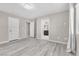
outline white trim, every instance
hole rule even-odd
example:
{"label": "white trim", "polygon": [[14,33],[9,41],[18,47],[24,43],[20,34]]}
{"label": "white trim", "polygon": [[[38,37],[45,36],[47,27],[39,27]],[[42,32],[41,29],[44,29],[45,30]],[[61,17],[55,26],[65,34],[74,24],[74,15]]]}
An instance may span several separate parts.
{"label": "white trim", "polygon": [[[4,44],[9,42],[14,40],[8,40],[6,41],[0,42],[0,44]],[[19,39],[14,39],[17,40],[28,39],[26,38],[23,38]]]}
{"label": "white trim", "polygon": [[[59,41],[51,40],[46,40],[48,41],[61,44],[66,45],[68,45],[66,44],[68,43]],[[45,40],[47,39],[36,38],[36,39]]]}
{"label": "white trim", "polygon": [[4,42],[0,42],[0,44],[4,44],[10,42],[8,41],[2,41]]}

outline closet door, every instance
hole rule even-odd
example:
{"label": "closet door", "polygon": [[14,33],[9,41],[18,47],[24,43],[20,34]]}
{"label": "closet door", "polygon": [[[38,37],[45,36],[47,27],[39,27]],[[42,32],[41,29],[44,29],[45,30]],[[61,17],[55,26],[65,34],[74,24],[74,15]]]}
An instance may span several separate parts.
{"label": "closet door", "polygon": [[19,39],[19,19],[11,17],[9,17],[8,20],[8,28],[9,38],[10,42],[12,40]]}

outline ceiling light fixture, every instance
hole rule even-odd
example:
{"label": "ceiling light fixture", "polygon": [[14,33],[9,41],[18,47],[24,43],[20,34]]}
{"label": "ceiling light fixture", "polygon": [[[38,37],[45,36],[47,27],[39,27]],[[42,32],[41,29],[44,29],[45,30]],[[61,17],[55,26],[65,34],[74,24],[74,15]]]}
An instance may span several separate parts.
{"label": "ceiling light fixture", "polygon": [[22,6],[26,9],[33,9],[34,8],[33,4],[29,3],[21,3]]}

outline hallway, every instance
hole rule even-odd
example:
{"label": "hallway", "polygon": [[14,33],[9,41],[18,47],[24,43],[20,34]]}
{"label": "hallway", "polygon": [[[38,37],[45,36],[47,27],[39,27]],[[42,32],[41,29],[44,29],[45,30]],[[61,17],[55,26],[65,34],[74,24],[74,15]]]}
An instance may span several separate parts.
{"label": "hallway", "polygon": [[56,43],[50,42],[45,40],[41,40],[30,38],[28,39],[24,39],[12,41],[11,42],[0,45],[0,56],[53,56],[51,55],[56,56],[64,56],[62,55],[67,56],[71,54],[66,53],[66,45],[64,45]]}

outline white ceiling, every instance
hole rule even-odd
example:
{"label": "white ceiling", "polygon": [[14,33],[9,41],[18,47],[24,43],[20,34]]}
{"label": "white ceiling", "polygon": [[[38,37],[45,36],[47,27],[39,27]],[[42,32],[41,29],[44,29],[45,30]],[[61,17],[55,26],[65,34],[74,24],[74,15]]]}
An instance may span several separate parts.
{"label": "white ceiling", "polygon": [[33,3],[34,7],[34,8],[29,10],[24,8],[18,3],[0,3],[0,11],[6,12],[12,14],[22,17],[32,19],[37,17],[44,16],[49,14],[58,13],[56,12],[61,12],[65,11],[69,9],[69,4],[65,3]]}

